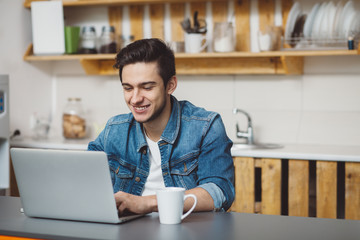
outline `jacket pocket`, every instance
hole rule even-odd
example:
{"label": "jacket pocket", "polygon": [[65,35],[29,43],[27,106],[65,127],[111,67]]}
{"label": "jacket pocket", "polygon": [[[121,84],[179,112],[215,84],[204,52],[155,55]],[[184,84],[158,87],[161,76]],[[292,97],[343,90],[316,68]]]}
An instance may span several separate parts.
{"label": "jacket pocket", "polygon": [[126,192],[130,188],[130,184],[136,170],[136,166],[132,164],[131,164],[124,160],[119,158],[116,156],[109,156],[108,159],[109,159],[109,163],[110,173],[112,181],[114,192],[115,193],[119,191],[123,191]]}
{"label": "jacket pocket", "polygon": [[171,171],[170,171],[176,185],[176,186],[180,187],[184,187],[186,189],[191,189],[196,187],[197,186],[197,182],[198,176],[197,177],[198,160],[199,152],[192,152],[181,157],[176,160],[172,161],[170,164]]}

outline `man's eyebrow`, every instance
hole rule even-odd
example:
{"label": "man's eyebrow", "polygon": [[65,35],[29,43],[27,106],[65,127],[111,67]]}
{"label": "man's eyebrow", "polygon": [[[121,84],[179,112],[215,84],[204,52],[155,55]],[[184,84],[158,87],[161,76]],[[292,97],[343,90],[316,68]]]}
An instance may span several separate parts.
{"label": "man's eyebrow", "polygon": [[[150,85],[154,85],[158,84],[154,81],[146,81],[148,82],[143,82],[138,85],[140,86]],[[133,86],[131,84],[127,83],[122,83],[122,86]]]}

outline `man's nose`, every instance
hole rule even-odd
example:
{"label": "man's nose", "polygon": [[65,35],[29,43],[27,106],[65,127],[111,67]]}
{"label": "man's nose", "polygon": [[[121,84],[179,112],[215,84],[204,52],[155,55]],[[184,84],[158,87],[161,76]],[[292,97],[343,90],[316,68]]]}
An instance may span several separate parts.
{"label": "man's nose", "polygon": [[132,103],[135,104],[143,101],[141,100],[143,99],[141,91],[137,89],[136,88],[133,92],[131,100]]}

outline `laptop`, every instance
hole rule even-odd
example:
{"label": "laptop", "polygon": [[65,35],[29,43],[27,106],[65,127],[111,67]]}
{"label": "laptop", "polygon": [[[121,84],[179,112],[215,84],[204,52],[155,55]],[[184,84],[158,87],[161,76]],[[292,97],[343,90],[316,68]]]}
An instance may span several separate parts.
{"label": "laptop", "polygon": [[18,186],[24,213],[29,217],[95,222],[110,223],[122,223],[142,216],[144,215],[134,215],[122,217],[118,216],[106,153],[102,152],[94,151],[57,150],[41,149],[19,148],[11,148],[10,152],[16,179]]}

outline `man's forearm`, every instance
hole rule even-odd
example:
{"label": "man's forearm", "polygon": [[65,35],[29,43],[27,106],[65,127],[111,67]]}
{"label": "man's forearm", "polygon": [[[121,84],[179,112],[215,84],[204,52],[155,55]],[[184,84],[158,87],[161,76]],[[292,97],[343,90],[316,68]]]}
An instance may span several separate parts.
{"label": "man's forearm", "polygon": [[[194,211],[213,211],[214,209],[214,202],[211,196],[205,189],[198,187],[186,191],[185,194],[194,194],[197,198],[197,204]],[[184,211],[188,211],[192,206],[194,201],[192,198],[187,198],[184,204]]]}

